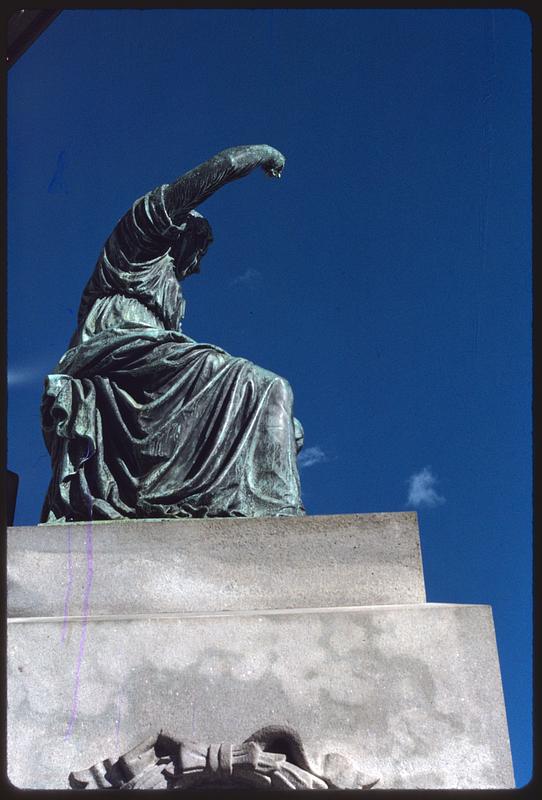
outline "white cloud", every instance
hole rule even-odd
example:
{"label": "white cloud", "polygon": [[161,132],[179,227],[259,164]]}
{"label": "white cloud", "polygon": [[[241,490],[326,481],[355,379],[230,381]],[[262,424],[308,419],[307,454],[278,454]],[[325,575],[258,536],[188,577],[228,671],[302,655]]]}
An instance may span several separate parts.
{"label": "white cloud", "polygon": [[256,279],[261,277],[261,272],[253,268],[249,268],[242,273],[237,276],[231,281],[231,285],[233,285],[252,282]]}
{"label": "white cloud", "polygon": [[408,504],[419,507],[419,506],[434,507],[445,502],[445,498],[437,493],[434,486],[438,482],[436,476],[432,473],[431,469],[428,465],[420,471],[411,475],[408,481],[409,487],[408,500]]}
{"label": "white cloud", "polygon": [[302,450],[298,458],[298,465],[303,468],[309,467],[327,461],[327,457],[321,448],[317,446],[313,446]]}
{"label": "white cloud", "polygon": [[43,380],[47,372],[47,368],[41,366],[27,367],[16,367],[8,368],[7,375],[7,381],[8,387],[28,385],[37,381],[40,379]]}

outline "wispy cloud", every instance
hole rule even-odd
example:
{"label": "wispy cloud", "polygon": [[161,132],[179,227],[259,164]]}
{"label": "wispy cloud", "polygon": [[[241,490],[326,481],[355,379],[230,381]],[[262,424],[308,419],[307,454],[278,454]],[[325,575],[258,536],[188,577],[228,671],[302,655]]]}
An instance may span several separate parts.
{"label": "wispy cloud", "polygon": [[238,275],[231,281],[231,285],[244,284],[253,282],[257,279],[261,277],[261,272],[253,268],[249,268],[244,272]]}
{"label": "wispy cloud", "polygon": [[409,488],[408,499],[408,505],[419,506],[433,507],[445,503],[445,498],[437,493],[434,487],[438,481],[435,475],[431,472],[431,467],[427,466],[420,471],[411,475],[408,481]]}
{"label": "wispy cloud", "polygon": [[7,375],[7,381],[8,387],[21,386],[27,385],[44,379],[47,369],[40,365],[41,366],[14,367],[8,368]]}
{"label": "wispy cloud", "polygon": [[319,463],[322,463],[328,460],[326,455],[322,449],[316,445],[302,450],[298,458],[298,465],[303,468],[307,468]]}

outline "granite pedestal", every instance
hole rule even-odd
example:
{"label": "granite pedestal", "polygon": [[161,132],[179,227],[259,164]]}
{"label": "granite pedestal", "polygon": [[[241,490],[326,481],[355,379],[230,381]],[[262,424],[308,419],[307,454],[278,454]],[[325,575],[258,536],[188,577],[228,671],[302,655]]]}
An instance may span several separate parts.
{"label": "granite pedestal", "polygon": [[240,742],[263,725],[286,724],[297,730],[315,764],[327,752],[342,753],[379,781],[377,788],[506,788],[514,785],[506,720],[491,611],[489,606],[426,604],[416,514],[402,513],[285,519],[152,521],[42,526],[9,530],[8,665],[8,777],[19,788],[64,789],[70,772],[119,755],[163,727],[191,740]]}

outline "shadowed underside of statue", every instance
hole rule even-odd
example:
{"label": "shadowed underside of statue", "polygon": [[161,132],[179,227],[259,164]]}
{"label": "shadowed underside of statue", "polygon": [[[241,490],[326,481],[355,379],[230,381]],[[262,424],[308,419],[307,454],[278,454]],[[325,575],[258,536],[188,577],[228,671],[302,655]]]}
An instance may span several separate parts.
{"label": "shadowed underside of statue", "polygon": [[171,184],[163,185],[136,201],[108,237],[81,298],[77,328],[68,349],[46,380],[41,409],[44,438],[51,457],[53,474],[42,511],[42,522],[124,518],[303,515],[296,456],[303,443],[302,427],[292,414],[293,398],[288,381],[242,358],[233,357],[215,345],[197,343],[181,331],[185,303],[179,283],[195,272],[212,239],[210,224],[193,209],[221,186],[243,176],[259,165],[271,177],[279,177],[285,160],[278,151],[264,144],[227,149]]}

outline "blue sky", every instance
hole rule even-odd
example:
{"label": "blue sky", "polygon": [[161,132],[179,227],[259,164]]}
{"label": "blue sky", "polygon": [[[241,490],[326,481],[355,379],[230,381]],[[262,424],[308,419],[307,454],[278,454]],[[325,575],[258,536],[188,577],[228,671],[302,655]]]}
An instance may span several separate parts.
{"label": "blue sky", "polygon": [[438,602],[481,603],[493,606],[517,782],[521,786],[531,777],[531,373],[530,20],[515,10],[277,10],[187,10],[64,11],[10,70],[8,92],[8,278],[8,467],[21,475],[16,524],[36,524],[49,477],[49,460],[40,434],[39,405],[43,377],[64,351],[74,326],[80,295],[109,231],[135,198],[231,145],[267,142],[284,152],[287,161],[281,182],[256,173],[223,189],[200,208],[213,225],[215,240],[198,275],[186,281],[186,332],[197,340],[215,343],[288,378],[295,392],[295,412],[305,426],[306,448],[301,467],[303,497],[311,515],[418,509],[428,600]]}

